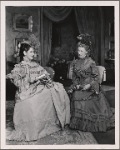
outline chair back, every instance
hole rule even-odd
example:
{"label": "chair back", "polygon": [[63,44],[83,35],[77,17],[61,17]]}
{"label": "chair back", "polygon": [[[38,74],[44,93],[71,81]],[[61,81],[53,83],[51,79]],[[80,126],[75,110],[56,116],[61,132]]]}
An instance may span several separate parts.
{"label": "chair back", "polygon": [[68,66],[67,78],[70,79],[72,79],[73,71],[72,61],[69,61]]}
{"label": "chair back", "polygon": [[100,84],[104,81],[106,81],[106,70],[104,66],[96,66],[98,69],[100,80]]}
{"label": "chair back", "polygon": [[44,67],[44,68],[50,75],[51,79],[54,79],[55,72],[53,68],[51,67],[46,67],[48,66]]}

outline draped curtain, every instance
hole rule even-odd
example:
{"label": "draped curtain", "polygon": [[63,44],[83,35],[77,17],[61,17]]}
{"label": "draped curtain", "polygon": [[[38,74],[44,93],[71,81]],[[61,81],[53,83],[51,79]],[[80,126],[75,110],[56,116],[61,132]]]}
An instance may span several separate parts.
{"label": "draped curtain", "polygon": [[43,37],[43,56],[42,54],[43,58],[42,61],[43,59],[42,63],[44,67],[47,63],[48,63],[51,52],[51,46],[52,32],[52,20],[51,22],[48,18],[44,17],[43,20],[43,32],[44,30]]}
{"label": "draped curtain", "polygon": [[96,20],[95,15],[95,13],[93,7],[83,6],[79,7],[75,7],[75,11],[76,19],[78,27],[80,33],[85,33],[87,32],[92,35],[94,34],[95,24],[95,18]]}
{"label": "draped curtain", "polygon": [[75,13],[76,21],[78,27],[79,33],[88,33],[92,35],[93,35],[93,45],[95,45],[95,47],[93,47],[93,51],[95,58],[96,62],[98,60],[98,56],[97,56],[99,49],[98,42],[99,44],[99,37],[97,32],[99,31],[100,24],[99,20],[96,19],[100,17],[99,16],[97,12],[97,7],[91,6],[90,7],[86,6],[73,6],[75,7],[67,6],[44,6],[40,7],[41,11],[40,12],[40,24],[41,34],[40,38],[41,44],[41,54],[40,52],[41,58],[40,56],[41,61],[41,65],[45,66],[49,60],[50,55],[51,51],[51,47],[52,29],[52,23],[55,22],[59,22],[64,20],[70,14],[72,9],[74,9]]}
{"label": "draped curtain", "polygon": [[80,33],[87,33],[91,35],[92,35],[92,40],[93,44],[92,49],[92,53],[97,63],[98,61],[98,56],[97,56],[99,49],[98,40],[99,42],[99,34],[96,32],[100,31],[99,24],[100,26],[98,11],[98,7],[91,6],[91,7],[86,6],[83,6],[79,7],[75,7],[75,15],[76,19],[79,32]]}
{"label": "draped curtain", "polygon": [[44,7],[44,13],[46,17],[47,17],[54,22],[58,22],[64,20],[70,13],[72,9],[72,7],[70,6],[51,6],[47,7]]}
{"label": "draped curtain", "polygon": [[51,51],[51,46],[52,30],[52,23],[55,22],[59,22],[65,19],[70,13],[72,9],[72,7],[58,6],[43,6],[45,7],[41,7],[40,14],[40,35],[41,33],[40,38],[41,45],[40,49],[41,47],[41,52],[38,54],[40,55],[39,58],[42,66],[44,66],[48,63]]}
{"label": "draped curtain", "polygon": [[48,18],[44,16],[43,11],[43,7],[41,7],[39,11],[40,23],[40,50],[38,54],[39,57],[37,58],[40,60],[38,60],[42,66],[46,66],[47,62],[48,63],[51,51],[51,46],[52,30],[52,21],[48,19]]}

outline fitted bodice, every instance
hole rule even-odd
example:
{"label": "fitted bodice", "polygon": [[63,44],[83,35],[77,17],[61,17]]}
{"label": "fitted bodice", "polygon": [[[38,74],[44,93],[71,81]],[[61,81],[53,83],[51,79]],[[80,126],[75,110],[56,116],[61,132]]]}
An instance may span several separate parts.
{"label": "fitted bodice", "polygon": [[42,87],[45,85],[42,85],[40,81],[35,82],[36,78],[37,77],[38,77],[43,74],[47,75],[45,76],[49,76],[49,75],[46,70],[37,63],[35,62],[29,62],[23,61],[20,63],[15,65],[15,66],[9,75],[9,77],[13,83],[14,83],[17,88],[18,86],[18,89],[16,93],[16,98],[19,99],[21,98],[19,97],[23,97],[24,98],[29,96],[35,93],[40,86]]}
{"label": "fitted bodice", "polygon": [[91,84],[91,86],[98,89],[99,85],[99,75],[98,70],[94,61],[89,57],[88,58],[82,59],[78,59],[74,61],[73,62],[73,78],[72,76],[73,85],[77,85],[78,84],[83,86],[87,84]]}

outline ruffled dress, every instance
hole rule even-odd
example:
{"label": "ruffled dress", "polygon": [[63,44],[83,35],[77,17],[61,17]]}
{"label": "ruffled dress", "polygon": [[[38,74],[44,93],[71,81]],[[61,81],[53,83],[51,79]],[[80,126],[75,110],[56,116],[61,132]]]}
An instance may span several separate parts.
{"label": "ruffled dress", "polygon": [[[70,128],[75,129],[82,130],[80,131],[95,132],[104,132],[108,130],[106,129],[113,127],[114,125],[114,114],[111,108],[110,107],[108,102],[100,87],[99,80],[99,75],[98,70],[94,61],[89,57],[88,58],[76,60],[72,62],[73,72],[73,74],[72,79],[73,83],[69,89],[73,91],[70,96],[71,98],[71,113]],[[90,88],[87,90],[82,90],[85,84],[90,84]],[[78,89],[76,85],[80,85]]]}
{"label": "ruffled dress", "polygon": [[[42,67],[37,63],[32,61],[32,62],[23,61],[20,63],[15,65],[14,69],[12,70],[10,74],[7,75],[16,86],[17,90],[15,98],[15,103],[13,121],[15,130],[7,132],[7,139],[9,140],[26,141],[31,141],[39,139],[54,132],[56,132],[64,128],[66,124],[69,124],[70,120],[70,101],[68,96],[62,84],[55,82],[54,82],[50,80],[48,72]],[[40,80],[36,82],[36,77],[43,75],[44,74],[46,78],[46,82],[45,80]]]}

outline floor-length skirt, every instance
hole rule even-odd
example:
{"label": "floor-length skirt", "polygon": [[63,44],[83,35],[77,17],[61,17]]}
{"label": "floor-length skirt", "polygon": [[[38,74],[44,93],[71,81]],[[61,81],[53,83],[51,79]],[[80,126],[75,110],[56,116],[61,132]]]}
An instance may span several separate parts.
{"label": "floor-length skirt", "polygon": [[85,91],[75,91],[72,96],[71,101],[71,113],[70,128],[88,132],[104,132],[108,130],[106,129],[113,127],[114,125],[114,114],[108,103],[106,98],[102,92],[101,92],[98,94],[93,93],[91,96],[91,92]]}
{"label": "floor-length skirt", "polygon": [[59,130],[62,128],[64,128],[65,124],[69,124],[70,120],[70,105],[68,96],[63,87],[62,84],[58,83],[54,83],[54,87],[49,89],[45,86],[40,86],[38,92],[33,95],[33,96],[26,99],[15,104],[14,112],[14,116],[13,118],[15,130],[14,130],[8,134],[7,139],[11,140],[26,141],[31,141],[36,140],[40,138],[50,134]]}

